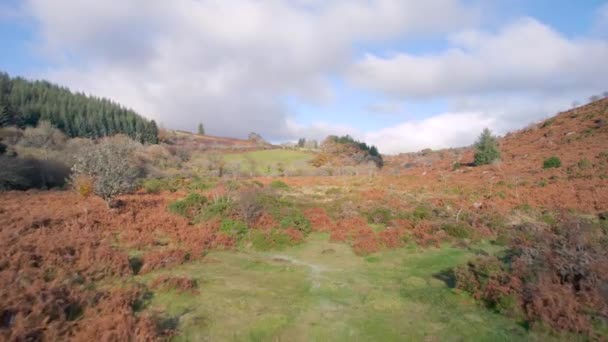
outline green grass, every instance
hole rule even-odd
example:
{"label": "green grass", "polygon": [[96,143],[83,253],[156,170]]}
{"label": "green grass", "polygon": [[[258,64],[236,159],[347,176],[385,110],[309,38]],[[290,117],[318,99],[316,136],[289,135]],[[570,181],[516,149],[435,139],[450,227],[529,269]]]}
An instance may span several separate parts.
{"label": "green grass", "polygon": [[[411,340],[450,341],[480,341],[547,340],[546,336],[541,337],[527,331],[515,321],[485,309],[465,294],[451,288],[435,275],[475,257],[471,251],[444,246],[440,249],[421,249],[414,246],[379,253],[367,259],[356,256],[348,245],[328,242],[327,235],[313,233],[304,244],[273,252],[257,252],[252,250],[212,252],[201,261],[137,277],[141,281],[147,281],[161,274],[184,275],[198,279],[200,294],[181,293],[170,291],[155,292],[150,309],[163,311],[166,315],[179,318],[177,341],[219,340],[224,341],[405,341]],[[484,245],[478,247],[491,253],[498,251],[496,246]]]}
{"label": "green grass", "polygon": [[270,167],[271,172],[276,172],[278,163],[282,164],[283,168],[288,171],[308,169],[312,167],[308,162],[313,159],[314,155],[313,153],[302,151],[274,149],[276,150],[264,150],[241,153],[235,153],[225,154],[224,157],[227,163],[232,164],[239,164],[241,171],[248,172],[250,171],[250,164],[247,159],[254,161],[255,167],[255,172],[261,174],[267,174]]}

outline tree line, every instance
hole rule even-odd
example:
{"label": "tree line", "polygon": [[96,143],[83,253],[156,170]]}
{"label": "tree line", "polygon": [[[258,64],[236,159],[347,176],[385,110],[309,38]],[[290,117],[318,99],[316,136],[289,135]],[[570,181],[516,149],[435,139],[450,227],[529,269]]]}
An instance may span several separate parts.
{"label": "tree line", "polygon": [[7,73],[0,72],[0,127],[14,126],[22,128],[29,126],[36,126],[39,121],[44,120],[49,122],[70,137],[77,137],[96,138],[118,134],[123,134],[143,143],[158,144],[158,129],[154,120],[148,121],[134,111],[126,108],[108,99],[89,96],[83,93],[73,93],[68,88],[59,86],[46,81],[30,81],[20,77],[11,78]]}

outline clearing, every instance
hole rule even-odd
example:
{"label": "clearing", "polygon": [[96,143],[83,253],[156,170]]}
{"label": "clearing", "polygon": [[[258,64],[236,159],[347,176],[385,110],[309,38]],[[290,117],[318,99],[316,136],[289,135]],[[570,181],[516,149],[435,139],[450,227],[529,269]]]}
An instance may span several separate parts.
{"label": "clearing", "polygon": [[[279,251],[259,252],[247,249],[240,251],[213,251],[203,260],[170,269],[160,270],[137,278],[141,281],[150,281],[160,275],[186,276],[198,279],[199,293],[179,292],[172,290],[156,292],[151,300],[151,309],[163,311],[176,319],[178,331],[177,341],[224,340],[248,341],[277,340],[293,341],[328,340],[335,341],[368,340],[386,341],[407,340],[463,340],[500,341],[534,339],[532,335],[514,321],[494,313],[476,304],[469,296],[451,288],[449,277],[442,276],[442,272],[466,261],[481,252],[448,247],[424,249],[413,246],[397,250],[386,251],[364,258],[354,255],[349,245],[329,242],[327,234],[315,233],[310,236],[304,244]],[[496,246],[485,244],[479,247],[488,252],[497,252]]]}

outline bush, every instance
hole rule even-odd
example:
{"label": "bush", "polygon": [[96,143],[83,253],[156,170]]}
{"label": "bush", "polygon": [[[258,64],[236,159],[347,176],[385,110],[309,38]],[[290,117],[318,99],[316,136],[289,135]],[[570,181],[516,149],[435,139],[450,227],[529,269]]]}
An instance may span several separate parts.
{"label": "bush", "polygon": [[51,122],[45,121],[40,121],[36,127],[28,127],[24,130],[23,135],[19,142],[20,146],[49,149],[57,149],[62,147],[65,143],[67,139],[65,135],[59,130],[52,126]]}
{"label": "bush", "polygon": [[46,188],[61,187],[65,185],[66,181],[70,174],[70,169],[62,163],[50,160],[40,160],[33,158],[21,158],[3,155],[0,155],[0,190],[8,190],[12,189],[21,190],[26,190],[32,188]]}
{"label": "bush", "polygon": [[472,237],[472,232],[471,227],[465,224],[461,223],[446,223],[441,226],[441,229],[451,236],[457,238],[463,239],[467,239]]}
{"label": "bush", "polygon": [[557,168],[561,167],[562,164],[560,159],[556,156],[553,156],[548,158],[543,161],[543,168],[546,169],[553,168]]}
{"label": "bush", "polygon": [[141,145],[125,136],[116,136],[109,138],[105,138],[98,144],[85,148],[76,156],[76,160],[72,169],[75,177],[83,175],[89,176],[94,179],[94,193],[102,198],[111,206],[113,200],[115,196],[132,191],[137,187],[137,180],[141,175],[141,168],[135,156],[135,152]]}
{"label": "bush", "polygon": [[246,223],[239,220],[225,219],[221,221],[220,227],[220,231],[226,234],[237,238],[238,239],[242,238],[247,232],[248,228]]}
{"label": "bush", "polygon": [[292,210],[289,214],[284,217],[280,222],[281,228],[294,228],[298,230],[304,234],[310,233],[312,229],[310,221],[298,210]]}
{"label": "bush", "polygon": [[171,212],[188,218],[192,218],[199,214],[207,202],[207,198],[199,194],[195,193],[192,193],[182,200],[177,200],[169,204],[168,209]]}
{"label": "bush", "polygon": [[83,197],[89,197],[93,193],[94,187],[94,181],[91,177],[83,175],[72,177],[71,183],[73,188],[77,193]]}
{"label": "bush", "polygon": [[239,216],[246,222],[250,224],[254,222],[258,218],[261,213],[263,209],[263,205],[261,199],[262,194],[262,190],[255,188],[251,188],[240,191],[234,204],[234,206],[236,209]]}
{"label": "bush", "polygon": [[257,230],[253,230],[250,235],[250,240],[252,245],[255,249],[263,251],[267,251],[273,249],[281,249],[287,246],[295,245],[290,236],[283,230],[273,229],[266,233],[262,231]]}
{"label": "bush", "polygon": [[163,181],[159,179],[148,179],[144,181],[143,185],[143,189],[144,189],[146,193],[151,193],[156,194],[160,192],[165,188],[166,188],[166,182]]}
{"label": "bush", "polygon": [[216,217],[222,217],[226,215],[228,211],[232,209],[232,201],[229,197],[225,196],[221,196],[214,199],[210,202],[206,206],[197,219],[201,219],[206,220]]}
{"label": "bush", "polygon": [[366,214],[369,223],[380,224],[388,225],[391,221],[393,216],[391,210],[387,208],[376,208],[369,212]]}
{"label": "bush", "polygon": [[492,134],[490,130],[486,128],[483,131],[475,144],[476,153],[475,151],[474,161],[475,165],[480,165],[489,164],[499,159],[500,157],[500,153],[497,140]]}
{"label": "bush", "polygon": [[432,214],[432,212],[431,208],[425,205],[418,205],[414,210],[412,214],[413,218],[417,220],[423,220],[431,218]]}
{"label": "bush", "polygon": [[509,247],[502,258],[491,256],[478,258],[454,270],[457,287],[470,293],[496,311],[524,318],[529,325],[540,324],[558,331],[568,331],[584,334],[594,340],[600,328],[596,323],[599,317],[605,317],[608,300],[603,289],[608,282],[608,245],[607,232],[602,230],[600,225],[587,221],[562,218],[561,222],[551,220],[552,226],[548,228],[528,224],[514,228]]}
{"label": "bush", "polygon": [[284,182],[280,180],[274,180],[269,184],[270,188],[274,189],[275,190],[288,190],[289,188],[289,186]]}

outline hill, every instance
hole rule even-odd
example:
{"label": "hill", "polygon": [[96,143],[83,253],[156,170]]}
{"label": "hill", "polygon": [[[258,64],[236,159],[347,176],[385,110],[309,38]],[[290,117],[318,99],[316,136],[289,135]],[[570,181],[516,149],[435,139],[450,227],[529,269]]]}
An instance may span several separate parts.
{"label": "hill", "polygon": [[[602,99],[583,106],[559,113],[555,116],[508,134],[499,140],[502,155],[501,160],[491,165],[479,166],[472,166],[474,151],[472,147],[456,148],[433,151],[429,149],[414,153],[410,153],[387,157],[384,173],[388,175],[399,174],[415,178],[418,185],[440,182],[453,186],[467,187],[466,192],[486,188],[489,193],[485,195],[485,203],[506,210],[525,204],[555,208],[566,208],[580,210],[584,212],[596,212],[608,210],[608,126],[608,99]],[[553,168],[545,168],[544,161],[552,157],[559,159],[561,166]],[[413,179],[408,179],[408,187],[412,185]]]}
{"label": "hill", "polygon": [[248,140],[225,137],[221,137],[197,134],[178,130],[169,130],[165,129],[160,132],[159,137],[160,141],[169,145],[175,146],[177,148],[181,148],[189,152],[211,150],[256,150],[272,148],[274,146],[262,140]]}
{"label": "hill", "polygon": [[69,137],[79,137],[96,138],[118,134],[125,134],[143,143],[158,143],[157,128],[155,121],[149,121],[137,113],[105,98],[98,98],[79,93],[73,93],[69,89],[44,81],[30,81],[20,77],[12,78],[7,73],[0,73],[0,127],[13,126],[21,127],[34,126],[41,120],[48,121],[61,130]]}

